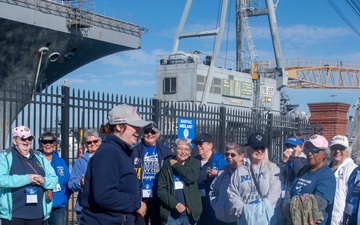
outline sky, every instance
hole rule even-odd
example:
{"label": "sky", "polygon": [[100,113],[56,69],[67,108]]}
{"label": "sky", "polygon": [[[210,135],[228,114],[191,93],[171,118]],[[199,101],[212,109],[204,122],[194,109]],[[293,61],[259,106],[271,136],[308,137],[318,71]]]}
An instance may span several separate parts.
{"label": "sky", "polygon": [[[94,0],[95,12],[136,24],[149,30],[142,35],[141,49],[117,53],[103,58],[82,67],[59,80],[53,85],[63,85],[65,78],[71,88],[119,94],[129,96],[153,98],[155,94],[156,86],[156,68],[158,56],[171,53],[174,38],[185,4],[187,0]],[[280,0],[275,11],[276,15],[283,59],[332,60],[341,61],[345,63],[354,63],[360,67],[360,36],[345,23],[326,0],[306,0],[298,1]],[[309,114],[308,103],[327,102],[341,102],[348,103],[352,107],[360,97],[360,89],[302,89],[282,88],[289,97],[291,104],[299,105],[300,111]],[[189,15],[183,31],[193,31],[215,29],[217,20],[219,0],[194,0]],[[249,17],[249,23],[257,54],[257,60],[269,60],[274,61],[274,56],[267,16]],[[235,59],[235,0],[229,0],[229,11],[230,15],[225,30],[222,44],[219,56]],[[204,37],[200,38],[180,40],[179,51],[190,51],[199,50],[203,53],[211,53],[214,42],[214,37]],[[343,0],[335,0],[337,6],[352,23],[360,29],[359,23],[360,17],[355,15]],[[260,4],[260,8],[265,8],[265,0],[257,0]]]}

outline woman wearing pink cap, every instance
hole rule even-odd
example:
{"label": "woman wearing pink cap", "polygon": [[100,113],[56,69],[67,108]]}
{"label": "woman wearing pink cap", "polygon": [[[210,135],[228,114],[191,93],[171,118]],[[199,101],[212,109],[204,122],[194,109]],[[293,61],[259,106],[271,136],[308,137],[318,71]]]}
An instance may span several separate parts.
{"label": "woman wearing pink cap", "polygon": [[[336,185],[335,177],[333,172],[327,165],[328,160],[330,157],[330,151],[328,142],[324,136],[315,134],[310,137],[310,139],[304,142],[304,152],[307,156],[308,165],[303,168],[299,173],[299,177],[295,178],[290,192],[291,200],[291,208],[288,200],[287,204],[284,205],[283,209],[287,215],[289,215],[288,219],[293,221],[294,224],[316,224],[330,224]],[[318,211],[314,210],[318,207]]]}
{"label": "woman wearing pink cap", "polygon": [[32,151],[31,146],[32,141],[35,137],[27,126],[18,126],[11,131],[13,136],[12,140],[13,146],[3,151],[0,155],[0,215],[2,225],[25,224],[42,225],[44,219],[48,219],[52,206],[52,199],[46,195],[46,190],[53,190],[57,183],[58,179],[48,160],[46,160],[40,153]]}

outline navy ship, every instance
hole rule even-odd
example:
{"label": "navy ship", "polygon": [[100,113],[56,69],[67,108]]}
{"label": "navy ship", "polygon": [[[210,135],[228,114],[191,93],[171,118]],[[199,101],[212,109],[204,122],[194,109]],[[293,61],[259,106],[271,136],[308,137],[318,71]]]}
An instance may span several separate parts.
{"label": "navy ship", "polygon": [[[93,0],[59,1],[51,0],[0,0],[0,88],[10,90],[20,84],[25,84],[34,91],[39,91],[71,72],[91,62],[108,55],[122,51],[135,50],[141,48],[141,36],[146,29],[138,25],[98,14],[93,11]],[[19,96],[11,96],[14,100],[11,106],[0,102],[0,125],[3,129],[8,130],[16,115],[21,111],[24,106],[16,102],[16,98],[26,98],[30,100],[31,96],[23,95]]]}

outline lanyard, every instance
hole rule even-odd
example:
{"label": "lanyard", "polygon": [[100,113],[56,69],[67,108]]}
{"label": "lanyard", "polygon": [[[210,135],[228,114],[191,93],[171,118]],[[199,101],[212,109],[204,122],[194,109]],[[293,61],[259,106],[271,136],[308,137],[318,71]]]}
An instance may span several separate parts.
{"label": "lanyard", "polygon": [[38,174],[34,167],[26,160],[24,158],[16,149],[16,152],[20,157],[21,158],[25,161],[25,163],[29,164],[28,165],[35,173],[35,174],[39,175]]}

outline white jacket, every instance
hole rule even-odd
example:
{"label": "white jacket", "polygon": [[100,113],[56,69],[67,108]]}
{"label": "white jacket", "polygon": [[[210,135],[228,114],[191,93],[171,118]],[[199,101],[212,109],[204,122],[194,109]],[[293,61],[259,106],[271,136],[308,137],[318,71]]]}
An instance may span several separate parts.
{"label": "white jacket", "polygon": [[213,181],[210,187],[209,198],[210,196],[210,203],[215,212],[215,216],[220,220],[224,222],[229,223],[235,222],[237,221],[237,217],[233,214],[230,213],[230,209],[231,205],[228,196],[227,191],[230,181],[231,175],[234,171],[235,170],[231,168],[227,165],[226,165],[219,171],[217,176]]}
{"label": "white jacket", "polygon": [[353,161],[351,158],[346,158],[343,162],[337,169],[334,173],[336,180],[336,190],[334,200],[334,204],[332,214],[331,225],[337,225],[342,224],[343,215],[346,202],[346,197],[348,189],[348,180],[352,172],[357,166]]}
{"label": "white jacket", "polygon": [[[231,213],[234,213],[238,217],[240,217],[242,213],[244,204],[249,203],[259,198],[259,196],[253,181],[248,164],[246,164],[240,167],[235,171],[231,177],[230,183],[228,189],[228,193],[231,204]],[[279,178],[280,170],[276,164],[269,162],[269,167],[267,170],[262,163],[258,167],[254,169],[255,176],[259,178],[259,184],[262,194],[266,196],[274,208],[280,198],[281,194],[281,183]]]}

